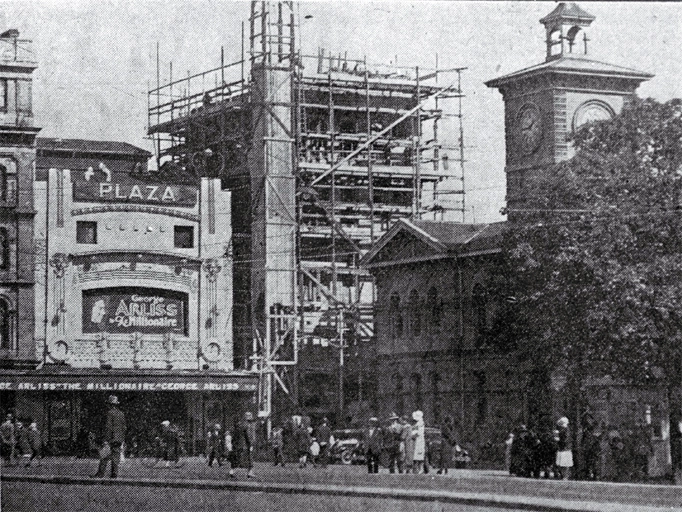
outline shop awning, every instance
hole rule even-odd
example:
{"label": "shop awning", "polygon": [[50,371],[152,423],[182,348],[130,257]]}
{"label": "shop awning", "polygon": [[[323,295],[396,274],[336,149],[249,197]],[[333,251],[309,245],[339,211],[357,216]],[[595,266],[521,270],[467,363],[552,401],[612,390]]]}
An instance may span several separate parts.
{"label": "shop awning", "polygon": [[39,370],[25,371],[0,370],[0,390],[35,391],[94,391],[117,392],[142,391],[198,391],[203,392],[220,391],[255,392],[258,386],[258,375],[251,372],[187,371],[157,371],[105,370],[93,369],[83,370],[67,368],[57,370],[44,368]]}

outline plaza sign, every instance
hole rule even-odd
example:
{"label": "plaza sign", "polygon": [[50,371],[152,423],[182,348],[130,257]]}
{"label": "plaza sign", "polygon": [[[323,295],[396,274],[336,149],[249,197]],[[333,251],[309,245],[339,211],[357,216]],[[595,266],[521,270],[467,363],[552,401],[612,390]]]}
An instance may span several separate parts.
{"label": "plaza sign", "polygon": [[197,202],[197,187],[185,185],[169,185],[145,182],[126,176],[122,176],[115,181],[106,181],[98,182],[87,180],[74,180],[73,185],[73,201],[78,202],[110,202],[165,205],[174,206],[195,206]]}

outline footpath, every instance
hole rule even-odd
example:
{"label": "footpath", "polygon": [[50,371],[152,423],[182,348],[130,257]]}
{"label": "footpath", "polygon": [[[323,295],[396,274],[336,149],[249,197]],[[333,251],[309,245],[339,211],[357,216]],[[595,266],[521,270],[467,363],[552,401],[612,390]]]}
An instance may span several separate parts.
{"label": "footpath", "polygon": [[193,458],[181,469],[149,469],[134,459],[124,462],[118,479],[93,479],[89,477],[96,467],[95,460],[47,459],[40,468],[0,468],[1,482],[33,482],[37,484],[171,488],[310,495],[327,495],[369,498],[385,498],[439,504],[457,504],[505,509],[557,512],[657,512],[677,510],[682,511],[682,487],[667,485],[541,480],[510,477],[502,472],[477,470],[452,470],[447,476],[435,475],[393,475],[385,472],[375,475],[367,475],[360,466],[335,466],[300,469],[294,465],[278,469],[264,463],[255,465],[256,478],[247,479],[244,470],[236,470],[236,478],[229,479],[225,468],[208,468],[203,458]]}

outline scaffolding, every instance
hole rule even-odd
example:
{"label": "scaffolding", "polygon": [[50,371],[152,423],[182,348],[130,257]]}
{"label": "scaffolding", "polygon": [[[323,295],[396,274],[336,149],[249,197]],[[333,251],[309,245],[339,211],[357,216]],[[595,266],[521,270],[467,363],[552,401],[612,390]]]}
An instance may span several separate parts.
{"label": "scaffolding", "polygon": [[321,50],[315,55],[303,55],[297,47],[298,28],[294,2],[251,2],[248,38],[242,23],[242,59],[226,65],[223,50],[218,68],[174,80],[170,63],[168,80],[161,84],[159,58],[156,87],[149,90],[149,133],[153,138],[160,172],[220,176],[224,188],[233,190],[233,239],[230,244],[234,265],[234,336],[236,361],[240,366],[261,371],[261,415],[270,417],[273,389],[282,388],[297,404],[300,373],[317,369],[299,361],[299,352],[311,346],[339,348],[338,413],[343,414],[344,349],[370,346],[373,335],[374,291],[371,277],[359,267],[360,258],[399,218],[464,218],[464,143],[461,76],[465,68],[442,69],[424,66],[406,67],[378,65]]}

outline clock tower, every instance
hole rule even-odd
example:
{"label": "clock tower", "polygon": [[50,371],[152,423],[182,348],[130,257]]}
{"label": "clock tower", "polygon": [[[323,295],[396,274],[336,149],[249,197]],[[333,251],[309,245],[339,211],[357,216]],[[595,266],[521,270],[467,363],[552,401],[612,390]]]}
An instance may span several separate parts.
{"label": "clock tower", "polygon": [[574,154],[568,138],[580,124],[591,121],[609,119],[618,113],[634,94],[639,85],[654,76],[637,70],[593,60],[588,57],[591,43],[588,32],[595,17],[573,3],[559,3],[553,11],[540,20],[546,30],[546,57],[544,62],[486,82],[486,86],[500,90],[505,104],[505,123],[507,199],[510,220],[515,220],[514,210],[522,210],[533,181],[550,170],[553,164],[569,158]]}

